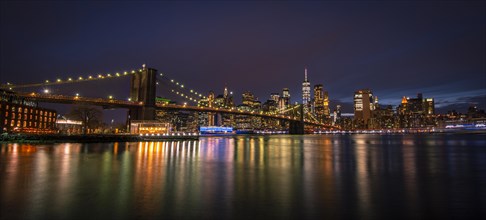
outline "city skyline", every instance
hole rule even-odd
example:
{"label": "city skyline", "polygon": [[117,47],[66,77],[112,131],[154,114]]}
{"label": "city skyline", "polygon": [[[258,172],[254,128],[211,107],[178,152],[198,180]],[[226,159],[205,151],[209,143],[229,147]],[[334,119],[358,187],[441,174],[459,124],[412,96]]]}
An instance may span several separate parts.
{"label": "city skyline", "polygon": [[[370,88],[380,99],[380,103],[397,106],[403,96],[413,97],[418,93],[435,98],[438,112],[453,108],[463,112],[471,102],[482,108],[486,106],[485,50],[484,15],[480,3],[388,3],[374,4],[319,2],[255,3],[147,3],[143,4],[127,3],[118,4],[110,3],[24,3],[2,2],[1,69],[1,82],[26,83],[76,75],[121,71],[138,67],[143,63],[184,81],[189,86],[203,92],[214,91],[219,94],[226,84],[237,96],[246,91],[252,91],[262,102],[270,98],[270,94],[289,87],[292,102],[301,101],[302,70],[307,67],[311,85],[322,84],[329,93],[331,110],[340,103],[347,112],[351,111],[353,92],[360,89]],[[127,96],[126,86],[114,83],[107,86],[116,97]],[[90,92],[105,96],[109,95],[97,85],[86,86]],[[20,19],[17,15],[21,10],[25,16]],[[359,16],[366,16],[365,20],[358,20]],[[413,12],[417,17],[406,17]],[[133,16],[123,16],[131,12]]]}

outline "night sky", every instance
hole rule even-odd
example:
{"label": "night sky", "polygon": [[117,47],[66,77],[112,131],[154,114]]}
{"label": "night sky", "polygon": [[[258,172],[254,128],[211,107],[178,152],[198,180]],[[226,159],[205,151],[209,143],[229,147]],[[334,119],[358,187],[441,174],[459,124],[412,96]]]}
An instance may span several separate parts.
{"label": "night sky", "polygon": [[[92,74],[107,73],[140,68],[143,63],[185,84],[189,88],[206,93],[211,89],[221,94],[225,85],[236,94],[236,102],[241,103],[241,92],[251,91],[263,102],[268,99],[271,92],[280,92],[285,87],[290,88],[292,100],[301,102],[301,86],[304,76],[304,67],[308,68],[310,85],[321,84],[329,91],[332,110],[338,103],[345,103],[345,111],[352,112],[351,104],[354,90],[370,88],[383,104],[398,105],[402,96],[415,97],[420,91],[426,97],[434,97],[439,112],[455,108],[463,113],[471,103],[486,109],[486,5],[485,1],[463,2],[359,2],[352,2],[184,2],[93,2],[89,3],[41,2],[1,2],[0,61],[1,82],[27,83]],[[125,99],[128,95],[128,79],[121,79],[114,82],[85,83],[49,89],[61,93],[79,93],[86,96],[101,97],[111,95]],[[160,87],[158,95],[171,97],[168,91]]]}

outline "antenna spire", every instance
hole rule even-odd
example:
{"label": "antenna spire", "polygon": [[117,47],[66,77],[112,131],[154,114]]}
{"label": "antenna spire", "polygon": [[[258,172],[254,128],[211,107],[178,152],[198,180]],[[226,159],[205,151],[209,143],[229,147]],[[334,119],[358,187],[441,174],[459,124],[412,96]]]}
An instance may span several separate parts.
{"label": "antenna spire", "polygon": [[305,82],[309,81],[307,79],[307,68],[305,66]]}

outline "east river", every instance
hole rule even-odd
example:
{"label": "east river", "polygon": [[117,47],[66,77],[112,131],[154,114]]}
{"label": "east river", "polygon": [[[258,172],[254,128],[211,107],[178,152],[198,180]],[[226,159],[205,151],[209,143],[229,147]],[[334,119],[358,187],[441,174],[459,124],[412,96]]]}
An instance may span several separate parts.
{"label": "east river", "polygon": [[242,219],[484,219],[486,215],[486,134],[447,134],[387,135],[355,134],[351,135],[296,135],[211,137],[202,137],[197,141],[118,143],[101,143],[21,144],[9,143],[0,145],[0,219]]}

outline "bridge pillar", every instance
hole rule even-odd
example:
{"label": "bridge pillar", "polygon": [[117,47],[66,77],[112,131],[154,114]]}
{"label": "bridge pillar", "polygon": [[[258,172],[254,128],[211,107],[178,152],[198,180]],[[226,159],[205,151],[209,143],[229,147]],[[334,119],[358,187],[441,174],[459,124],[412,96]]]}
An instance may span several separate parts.
{"label": "bridge pillar", "polygon": [[289,134],[304,134],[304,112],[303,105],[300,105],[299,109],[300,113],[300,120],[298,121],[290,121],[289,124]]}
{"label": "bridge pillar", "polygon": [[141,72],[137,72],[132,75],[130,87],[130,100],[138,102],[143,102],[142,106],[136,108],[130,109],[130,120],[155,120],[155,110],[156,88],[156,81],[157,69],[147,68],[144,66]]}

